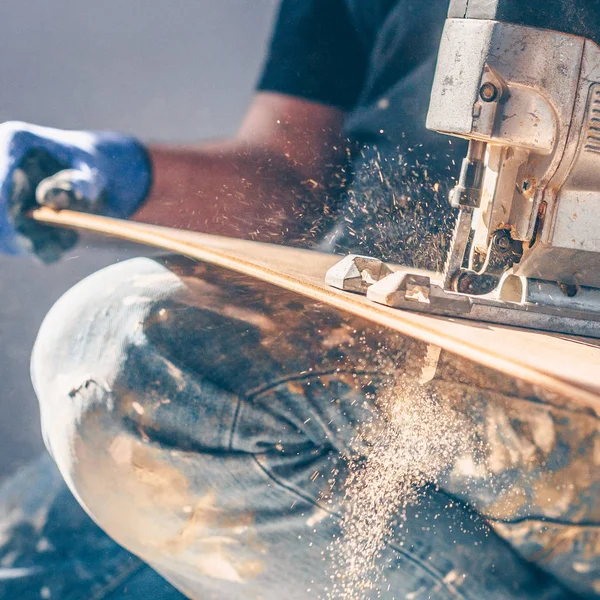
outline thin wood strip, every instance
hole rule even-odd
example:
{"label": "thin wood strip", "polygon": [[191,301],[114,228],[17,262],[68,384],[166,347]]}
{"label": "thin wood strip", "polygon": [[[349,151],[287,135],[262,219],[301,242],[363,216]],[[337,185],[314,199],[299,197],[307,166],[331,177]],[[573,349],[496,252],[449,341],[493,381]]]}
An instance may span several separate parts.
{"label": "thin wood strip", "polygon": [[[336,262],[339,257],[236,239],[230,239],[64,210],[57,212],[47,208],[39,208],[30,215],[37,221],[49,224],[90,231],[163,249],[259,279],[337,308],[414,338],[433,344],[485,366],[570,398],[577,402],[591,407],[600,414],[600,388],[587,387],[579,382],[541,369],[530,363],[525,355],[521,359],[458,334],[442,330],[447,319],[393,309],[372,303],[362,296],[342,292],[328,288],[322,281],[327,267]],[[297,256],[308,253],[313,255],[320,271],[317,277],[314,272],[302,273],[302,265],[284,272],[275,270],[260,262],[269,256],[274,260],[287,252]],[[508,327],[494,326],[494,331],[506,338],[523,334],[523,330],[514,330]],[[600,366],[600,348],[590,345],[590,352],[594,353],[592,364]],[[556,343],[564,344],[565,352],[573,344],[580,344],[576,339],[555,339]],[[533,342],[543,343],[546,333],[524,332],[533,338]],[[475,326],[464,321],[463,329]],[[260,257],[257,261],[252,255]]]}

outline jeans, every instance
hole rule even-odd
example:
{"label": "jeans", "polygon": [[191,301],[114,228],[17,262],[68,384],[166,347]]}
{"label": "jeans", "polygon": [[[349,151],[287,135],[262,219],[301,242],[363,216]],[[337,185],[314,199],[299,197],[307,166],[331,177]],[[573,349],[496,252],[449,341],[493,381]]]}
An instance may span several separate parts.
{"label": "jeans", "polygon": [[0,488],[0,598],[13,600],[50,598],[63,600],[122,599],[146,599],[183,600],[185,597],[142,561],[117,544],[100,529],[85,512],[66,486],[61,475],[49,455],[45,455],[24,469]]}
{"label": "jeans", "polygon": [[[431,368],[431,349],[424,344],[374,327],[361,320],[239,275],[172,256],[161,260],[135,259],[104,269],[75,286],[51,310],[40,331],[32,357],[32,379],[39,398],[46,444],[67,486],[95,523],[78,510],[57,475],[44,460],[2,489],[3,522],[0,528],[0,598],[162,598],[229,599],[332,599],[331,543],[339,534],[347,500],[343,490],[349,465],[369,457],[370,440],[356,438],[362,423],[387,421],[379,398],[400,378],[419,381],[430,370],[425,386],[453,402],[479,438],[491,433],[490,414],[502,414],[496,425],[512,417],[506,401],[565,411],[560,399],[542,397],[544,393],[441,352]],[[393,519],[385,543],[375,557],[382,583],[364,594],[365,599],[557,599],[598,597],[596,555],[581,551],[580,538],[598,533],[596,522],[581,532],[568,504],[551,526],[546,525],[545,501],[517,502],[509,494],[523,487],[519,455],[511,454],[499,469],[498,447],[488,443],[467,456],[454,457],[435,482],[420,481],[418,500],[405,505],[403,519]],[[536,446],[525,453],[534,467],[527,472],[535,487],[553,475],[538,467]],[[591,482],[572,503],[595,510],[595,470]],[[572,541],[546,556],[539,553],[555,526],[558,538]],[[557,418],[556,423],[570,434],[571,421],[597,426],[593,416],[578,413],[571,419]],[[554,452],[539,459],[540,466],[554,459]],[[547,439],[538,439],[540,449],[547,450]],[[486,464],[485,476],[472,468]]]}

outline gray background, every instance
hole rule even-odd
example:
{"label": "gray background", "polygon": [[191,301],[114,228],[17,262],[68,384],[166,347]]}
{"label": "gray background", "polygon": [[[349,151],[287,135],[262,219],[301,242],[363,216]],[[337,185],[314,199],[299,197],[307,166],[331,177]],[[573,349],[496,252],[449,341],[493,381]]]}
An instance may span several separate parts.
{"label": "gray background", "polygon": [[[147,141],[189,142],[226,135],[235,131],[259,71],[277,0],[26,0],[4,0],[0,9],[0,121],[17,119],[57,127],[129,131]],[[68,287],[98,268],[140,253],[136,247],[89,238],[85,240],[59,264],[45,267],[23,259],[0,258],[0,479],[43,450],[37,408],[28,373],[29,354],[38,327],[47,309]]]}

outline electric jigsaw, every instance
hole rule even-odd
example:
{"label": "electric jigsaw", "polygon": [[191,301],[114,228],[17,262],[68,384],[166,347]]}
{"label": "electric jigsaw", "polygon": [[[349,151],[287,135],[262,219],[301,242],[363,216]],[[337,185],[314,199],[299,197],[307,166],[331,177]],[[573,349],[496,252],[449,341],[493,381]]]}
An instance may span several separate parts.
{"label": "electric jigsaw", "polygon": [[393,267],[373,258],[350,255],[327,272],[326,283],[340,289],[366,293],[371,300],[394,307],[553,331],[600,337],[600,47],[590,39],[600,31],[600,8],[594,4],[548,0],[544,5],[520,0],[452,1],[440,45],[427,122],[428,129],[470,140],[457,184],[450,194],[450,203],[460,211],[443,273],[437,274]]}

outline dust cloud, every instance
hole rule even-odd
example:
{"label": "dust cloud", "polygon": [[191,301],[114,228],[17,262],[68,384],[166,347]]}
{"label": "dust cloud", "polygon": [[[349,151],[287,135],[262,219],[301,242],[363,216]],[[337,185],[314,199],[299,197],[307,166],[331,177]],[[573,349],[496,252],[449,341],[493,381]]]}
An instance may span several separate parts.
{"label": "dust cloud", "polygon": [[456,458],[467,450],[472,441],[466,433],[464,418],[419,384],[401,380],[380,399],[386,417],[385,424],[374,421],[364,426],[355,439],[358,446],[367,442],[369,450],[365,458],[364,451],[349,459],[340,535],[333,540],[328,557],[331,586],[325,598],[329,600],[360,600],[379,596],[379,590],[385,586],[382,561],[382,552],[393,536],[402,531],[408,506],[419,502],[419,492],[427,485],[435,485],[442,473],[451,466]]}
{"label": "dust cloud", "polygon": [[449,191],[454,184],[456,167],[450,153],[434,157],[421,146],[385,152],[380,152],[376,146],[361,149],[353,174],[344,193],[343,207],[338,217],[335,245],[338,252],[348,252],[367,255],[408,266],[436,271],[442,270],[456,218],[456,211],[450,207],[448,200]]}

